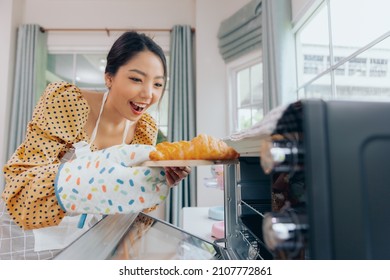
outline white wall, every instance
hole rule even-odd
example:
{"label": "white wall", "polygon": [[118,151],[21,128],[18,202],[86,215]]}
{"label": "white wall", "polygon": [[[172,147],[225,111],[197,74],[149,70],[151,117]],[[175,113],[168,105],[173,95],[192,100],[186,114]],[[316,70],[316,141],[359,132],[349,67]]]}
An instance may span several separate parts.
{"label": "white wall", "polygon": [[[205,133],[217,137],[224,137],[228,135],[228,126],[227,122],[229,113],[227,109],[228,96],[226,75],[226,66],[219,52],[217,34],[221,21],[229,17],[251,0],[196,0],[196,63],[197,67],[196,72],[197,133]],[[223,204],[223,192],[217,189],[206,188],[203,184],[203,179],[211,176],[210,167],[198,167],[198,195],[197,200],[198,206],[211,206]]]}
{"label": "white wall", "polygon": [[150,28],[154,29],[159,28],[170,28],[175,24],[187,24],[194,25],[195,13],[194,15],[195,0],[92,0],[25,0],[26,4],[24,16],[24,23],[38,23],[45,28]]}
{"label": "white wall", "polygon": [[[16,43],[17,26],[22,22],[23,0],[0,0],[0,36],[1,40],[0,49],[0,125],[0,165],[3,166],[6,161],[6,150],[8,134],[10,109],[11,99],[12,95],[13,79]],[[3,189],[4,181],[2,174],[0,177],[0,193]]]}

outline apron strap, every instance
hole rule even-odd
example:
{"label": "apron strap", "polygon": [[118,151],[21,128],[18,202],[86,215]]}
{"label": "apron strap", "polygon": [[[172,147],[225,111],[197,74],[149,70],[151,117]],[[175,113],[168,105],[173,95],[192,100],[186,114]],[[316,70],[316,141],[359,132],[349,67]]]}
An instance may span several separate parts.
{"label": "apron strap", "polygon": [[122,142],[122,144],[126,144],[126,138],[131,125],[135,122],[128,120],[126,120],[126,125],[124,131]]}
{"label": "apron strap", "polygon": [[[110,91],[106,91],[103,96],[103,98],[99,114],[98,118],[90,139],[90,143],[91,145],[94,141],[96,137],[101,116],[103,111],[104,105],[107,99],[109,92]],[[122,144],[127,144],[125,143],[128,132],[130,128],[130,126],[135,122],[128,120],[126,120],[126,123],[122,140]]]}
{"label": "apron strap", "polygon": [[91,145],[94,141],[96,137],[97,133],[98,127],[103,110],[105,102],[106,102],[108,95],[109,91],[106,91],[103,96],[103,98],[99,114],[97,121],[90,139],[90,143]]}

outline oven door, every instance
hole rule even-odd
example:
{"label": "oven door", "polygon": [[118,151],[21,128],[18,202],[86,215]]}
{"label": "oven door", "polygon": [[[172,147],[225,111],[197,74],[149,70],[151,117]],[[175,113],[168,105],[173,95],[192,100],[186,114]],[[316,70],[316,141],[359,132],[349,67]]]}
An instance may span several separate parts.
{"label": "oven door", "polygon": [[83,259],[107,259],[122,260],[141,259],[182,260],[195,259],[199,260],[218,259],[229,259],[225,249],[219,245],[211,243],[188,233],[172,225],[142,213],[137,214],[115,215],[107,216],[88,231],[72,244],[55,257],[55,259],[69,260],[74,259],[80,260]]}

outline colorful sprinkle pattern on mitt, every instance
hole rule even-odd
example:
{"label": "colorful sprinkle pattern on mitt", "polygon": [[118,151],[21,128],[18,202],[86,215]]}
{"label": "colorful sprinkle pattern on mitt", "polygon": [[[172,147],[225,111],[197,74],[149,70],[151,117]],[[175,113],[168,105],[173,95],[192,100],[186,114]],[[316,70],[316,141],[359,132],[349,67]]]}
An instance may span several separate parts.
{"label": "colorful sprinkle pattern on mitt", "polygon": [[149,159],[149,154],[155,147],[147,145],[118,145],[107,149],[95,152],[91,152],[90,154],[62,164],[58,173],[55,185],[57,198],[62,208],[69,213],[84,213],[103,214],[126,213],[137,212],[160,203],[166,198],[169,188],[166,184],[166,178],[163,168],[137,167],[131,167],[141,163]]}

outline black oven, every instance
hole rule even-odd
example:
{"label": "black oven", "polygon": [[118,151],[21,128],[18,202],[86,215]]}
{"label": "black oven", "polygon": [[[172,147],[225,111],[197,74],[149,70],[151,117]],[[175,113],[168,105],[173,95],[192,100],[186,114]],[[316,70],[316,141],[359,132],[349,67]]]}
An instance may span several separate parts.
{"label": "black oven", "polygon": [[[260,124],[273,123],[272,129],[263,134],[255,134],[237,141],[226,141],[240,153],[240,161],[224,165],[225,227],[225,238],[212,243],[167,223],[144,214],[110,215],[103,219],[55,258],[60,259],[249,259],[258,260],[281,259],[390,259],[390,211],[388,205],[390,201],[390,129],[390,103],[304,100],[286,106],[276,114],[268,114]],[[268,116],[274,116],[271,123]]]}
{"label": "black oven", "polygon": [[241,141],[227,141],[241,153],[239,164],[225,166],[225,223],[227,248],[233,248],[236,259],[390,259],[390,207],[390,162],[390,103],[308,100],[304,100],[289,105],[278,120],[273,133],[267,136],[261,135],[240,140]]}

